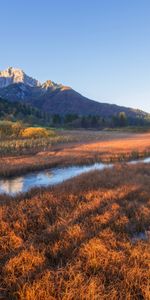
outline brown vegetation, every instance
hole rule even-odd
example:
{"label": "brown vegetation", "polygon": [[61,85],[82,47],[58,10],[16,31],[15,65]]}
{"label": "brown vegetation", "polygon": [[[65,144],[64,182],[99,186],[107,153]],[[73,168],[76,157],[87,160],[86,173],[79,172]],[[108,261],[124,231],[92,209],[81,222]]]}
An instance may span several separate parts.
{"label": "brown vegetation", "polygon": [[[76,164],[81,165],[85,164],[89,164],[93,162],[104,161],[126,161],[132,159],[136,159],[141,157],[150,156],[150,133],[136,134],[117,132],[108,132],[76,131],[68,132],[60,131],[53,146],[45,148],[45,151],[41,151],[36,153],[24,156],[8,157],[2,157],[0,160],[0,176],[7,176],[20,174],[36,170],[58,166],[62,166]],[[39,148],[37,144],[32,150],[33,152]],[[63,138],[63,144],[61,138]]]}
{"label": "brown vegetation", "polygon": [[[113,169],[102,171],[96,171],[80,176],[54,188],[43,190],[35,190],[24,196],[19,196],[14,199],[7,197],[1,196],[0,219],[0,257],[1,261],[0,280],[0,295],[2,299],[39,300],[50,300],[54,299],[73,300],[97,300],[101,299],[110,300],[129,300],[150,299],[150,245],[149,241],[150,219],[150,170],[149,165],[127,166],[118,166]],[[138,233],[143,233],[145,240],[138,239]]]}

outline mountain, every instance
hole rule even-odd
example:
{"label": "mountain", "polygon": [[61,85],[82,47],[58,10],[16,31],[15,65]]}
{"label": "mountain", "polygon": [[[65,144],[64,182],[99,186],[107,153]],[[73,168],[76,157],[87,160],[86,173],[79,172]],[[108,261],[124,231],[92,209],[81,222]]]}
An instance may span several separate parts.
{"label": "mountain", "polygon": [[119,106],[112,104],[102,103],[88,99],[69,87],[61,84],[57,84],[50,80],[48,80],[43,84],[36,80],[31,77],[27,76],[22,70],[10,67],[6,70],[0,72],[0,96],[12,102],[17,101],[31,105],[44,112],[50,113],[51,115],[56,114],[64,115],[69,114],[76,114],[85,116],[90,115],[98,115],[102,117],[109,117],[113,115],[116,115],[120,112],[125,112],[127,116],[135,118],[139,116],[143,118],[148,115],[148,114],[140,110]]}
{"label": "mountain", "polygon": [[14,67],[9,67],[9,68],[3,71],[0,71],[0,88],[3,88],[15,83],[22,83],[29,86],[34,87],[39,86],[40,84],[38,81],[26,75],[22,70],[13,68]]}

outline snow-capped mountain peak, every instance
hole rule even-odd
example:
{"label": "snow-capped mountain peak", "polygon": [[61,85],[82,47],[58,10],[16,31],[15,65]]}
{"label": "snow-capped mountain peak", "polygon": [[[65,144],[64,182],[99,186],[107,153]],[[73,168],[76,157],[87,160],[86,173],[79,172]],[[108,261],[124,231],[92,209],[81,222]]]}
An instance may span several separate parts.
{"label": "snow-capped mountain peak", "polygon": [[32,77],[27,76],[21,69],[17,69],[12,67],[10,67],[3,71],[0,71],[0,88],[6,87],[12,84],[17,83],[24,83],[26,85],[33,87],[39,86],[41,85],[37,80],[32,78]]}
{"label": "snow-capped mountain peak", "polygon": [[61,88],[62,85],[60,84],[58,84],[50,80],[48,80],[42,84],[42,88],[46,90],[50,89],[54,89],[52,90],[59,88]]}

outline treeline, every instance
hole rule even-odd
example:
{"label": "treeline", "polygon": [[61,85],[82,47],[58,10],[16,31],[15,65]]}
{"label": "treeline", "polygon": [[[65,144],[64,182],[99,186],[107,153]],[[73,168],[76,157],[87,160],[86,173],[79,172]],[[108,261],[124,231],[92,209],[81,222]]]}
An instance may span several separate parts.
{"label": "treeline", "polygon": [[137,117],[135,118],[131,117],[127,117],[126,113],[125,112],[121,112],[117,115],[108,117],[102,117],[93,115],[85,116],[80,116],[76,114],[68,114],[64,116],[61,116],[57,114],[51,116],[51,126],[59,127],[62,126],[69,128],[91,128],[95,129],[112,128],[122,127],[133,126],[150,126],[150,118],[145,118]]}
{"label": "treeline", "polygon": [[46,113],[42,112],[28,104],[20,102],[11,102],[0,98],[0,120],[13,121],[11,122],[21,121],[32,125],[35,124],[44,125],[48,125],[50,121],[50,116]]}
{"label": "treeline", "polygon": [[128,117],[125,112],[121,112],[116,115],[107,117],[103,117],[98,115],[93,115],[83,116],[75,114],[67,114],[64,116],[57,114],[50,115],[50,113],[44,112],[25,103],[21,102],[11,102],[0,98],[0,120],[13,121],[11,122],[21,121],[24,123],[31,125],[36,125],[52,127],[76,128],[94,129],[113,128],[131,126],[150,126],[150,118],[144,118],[140,116],[135,118],[136,117]]}

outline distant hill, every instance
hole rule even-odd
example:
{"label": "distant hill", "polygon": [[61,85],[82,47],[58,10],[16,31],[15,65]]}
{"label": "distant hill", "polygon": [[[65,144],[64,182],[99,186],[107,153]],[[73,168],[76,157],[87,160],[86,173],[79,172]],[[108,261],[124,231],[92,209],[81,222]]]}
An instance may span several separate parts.
{"label": "distant hill", "polygon": [[101,117],[109,117],[114,116],[121,112],[125,112],[127,116],[135,118],[139,117],[144,118],[149,114],[140,110],[119,106],[114,104],[110,104],[102,103],[88,99],[72,89],[72,88],[64,86],[61,84],[57,84],[50,80],[47,81],[43,84],[36,80],[26,75],[23,71],[19,69],[15,69],[10,67],[7,70],[0,72],[0,96],[12,102],[19,102],[29,104],[43,112],[48,113],[52,115],[57,114],[63,116],[67,114],[77,114],[81,116],[95,115],[99,115]]}

